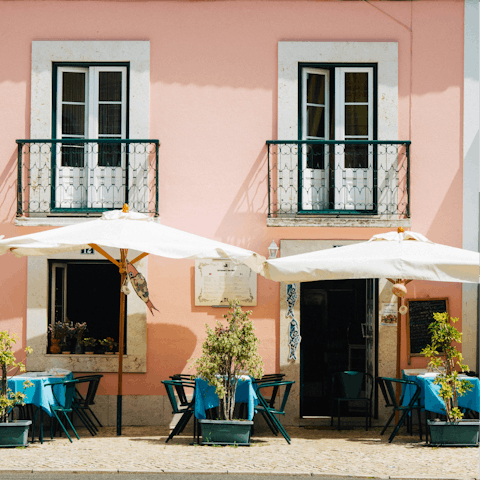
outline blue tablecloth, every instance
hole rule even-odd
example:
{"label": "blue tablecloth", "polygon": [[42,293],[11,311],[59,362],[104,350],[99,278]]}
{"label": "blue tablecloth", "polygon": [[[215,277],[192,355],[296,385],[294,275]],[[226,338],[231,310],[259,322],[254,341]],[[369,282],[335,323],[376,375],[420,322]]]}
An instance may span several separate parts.
{"label": "blue tablecloth", "polygon": [[[404,374],[404,379],[414,381],[421,387],[420,399],[420,403],[424,409],[439,414],[445,415],[445,406],[444,402],[438,395],[441,386],[434,384],[435,377],[422,375],[417,376]],[[473,384],[473,389],[463,395],[458,397],[458,406],[461,408],[468,408],[480,413],[480,380],[476,377],[464,377]],[[405,394],[403,401],[404,405],[408,404],[415,390],[414,386],[406,385]]]}
{"label": "blue tablecloth", "polygon": [[[33,386],[26,388],[24,393],[26,394],[25,403],[28,404],[32,404],[40,408],[51,416],[50,404],[56,404],[52,392],[52,387],[48,386],[44,384],[58,382],[62,380],[69,380],[73,379],[73,375],[71,372],[64,376],[25,376],[19,375],[8,379],[8,388],[14,393],[23,391],[23,383],[27,380],[33,383]],[[60,402],[64,399],[64,388],[60,387],[53,387]]]}
{"label": "blue tablecloth", "polygon": [[[219,400],[214,387],[209,385],[206,381],[198,377],[195,381],[196,382],[195,395],[195,417],[199,419],[205,419],[206,417],[205,411],[219,406]],[[253,420],[255,406],[258,404],[257,396],[250,377],[243,379],[239,379],[237,386],[235,398],[236,403],[248,403],[248,416],[249,420]]]}

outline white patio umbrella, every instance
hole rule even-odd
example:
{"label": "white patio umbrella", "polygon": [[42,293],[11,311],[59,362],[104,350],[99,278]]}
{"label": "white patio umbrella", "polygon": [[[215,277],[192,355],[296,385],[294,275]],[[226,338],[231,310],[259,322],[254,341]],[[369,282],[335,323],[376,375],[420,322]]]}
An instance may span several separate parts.
{"label": "white patio umbrella", "polygon": [[[400,282],[407,283],[412,280],[472,283],[479,283],[480,271],[480,253],[434,243],[421,234],[413,232],[405,232],[400,227],[399,231],[376,235],[366,242],[290,256],[266,261],[261,274],[269,279],[288,283],[324,280],[385,278],[394,283]],[[397,377],[400,377],[400,357],[401,315],[398,315],[397,336]],[[402,301],[399,297],[398,301],[399,307]]]}
{"label": "white patio umbrella", "polygon": [[[128,260],[131,265],[150,254],[177,259],[215,259],[228,258],[237,263],[244,263],[256,272],[261,270],[265,258],[251,251],[209,239],[162,225],[151,218],[139,213],[129,212],[127,205],[123,211],[116,210],[105,212],[99,219],[32,234],[9,238],[0,240],[0,255],[12,251],[15,256],[47,255],[78,250],[91,247],[118,266],[121,276],[121,286],[125,282],[127,266],[126,262],[129,249],[144,252],[134,259]],[[123,289],[120,295],[119,354],[117,408],[117,435],[121,435],[122,382],[125,303],[125,295]],[[120,249],[120,261],[116,260],[104,250],[106,246]]]}
{"label": "white patio umbrella", "polygon": [[419,233],[411,232],[390,232],[373,236],[369,241],[340,247],[301,254],[266,261],[261,274],[272,280],[291,283],[324,280],[382,278],[472,283],[478,283],[480,275],[480,253],[434,243]]}

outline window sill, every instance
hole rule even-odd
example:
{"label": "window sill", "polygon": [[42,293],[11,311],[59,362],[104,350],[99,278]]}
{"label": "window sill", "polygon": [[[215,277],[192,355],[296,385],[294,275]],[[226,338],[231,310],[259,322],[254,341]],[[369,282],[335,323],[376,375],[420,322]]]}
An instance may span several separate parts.
{"label": "window sill", "polygon": [[[91,215],[79,216],[52,216],[38,217],[34,216],[26,217],[15,217],[15,226],[42,227],[59,227],[83,223],[87,221],[92,221],[101,218],[102,214],[95,215],[89,214]],[[160,216],[152,217],[154,221],[160,223]]]}
{"label": "window sill", "polygon": [[267,227],[356,227],[363,228],[367,227],[378,228],[396,228],[400,227],[411,228],[411,219],[398,219],[361,216],[299,216],[267,218]]}

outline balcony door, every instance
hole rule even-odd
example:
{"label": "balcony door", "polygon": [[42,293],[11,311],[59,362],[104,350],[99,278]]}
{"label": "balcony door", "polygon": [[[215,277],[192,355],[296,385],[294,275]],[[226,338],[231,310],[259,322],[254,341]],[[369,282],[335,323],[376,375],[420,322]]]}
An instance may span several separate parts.
{"label": "balcony door", "polygon": [[[374,139],[374,67],[345,67],[320,68],[306,67],[302,69],[301,132],[303,140],[369,141]],[[304,145],[301,159],[301,210],[306,211],[332,210],[357,211],[373,210],[374,164],[373,146],[369,145]]]}
{"label": "balcony door", "polygon": [[[126,183],[126,152],[119,140],[126,137],[127,127],[126,101],[127,97],[127,68],[118,66],[99,66],[77,67],[63,66],[57,68],[56,138],[71,140],[57,145],[56,150],[55,187],[55,209],[109,209],[121,207],[125,201]],[[86,139],[106,139],[105,143],[89,142],[81,142]]]}

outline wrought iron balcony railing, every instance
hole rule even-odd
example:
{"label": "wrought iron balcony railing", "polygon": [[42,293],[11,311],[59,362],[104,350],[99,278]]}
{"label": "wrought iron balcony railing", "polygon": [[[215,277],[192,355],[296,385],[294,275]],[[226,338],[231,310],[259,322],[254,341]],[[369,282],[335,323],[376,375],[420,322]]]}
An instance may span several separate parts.
{"label": "wrought iron balcony railing", "polygon": [[97,213],[110,209],[119,209],[127,202],[132,210],[148,214],[158,215],[158,170],[159,140],[107,139],[53,139],[51,140],[17,140],[18,152],[17,215],[40,216],[71,213],[78,214]]}
{"label": "wrought iron balcony railing", "polygon": [[409,157],[410,141],[392,141],[348,140],[344,141],[326,140],[272,140],[266,142],[268,149],[268,183],[269,217],[285,218],[311,214],[318,215],[373,215],[386,219],[409,219]]}

